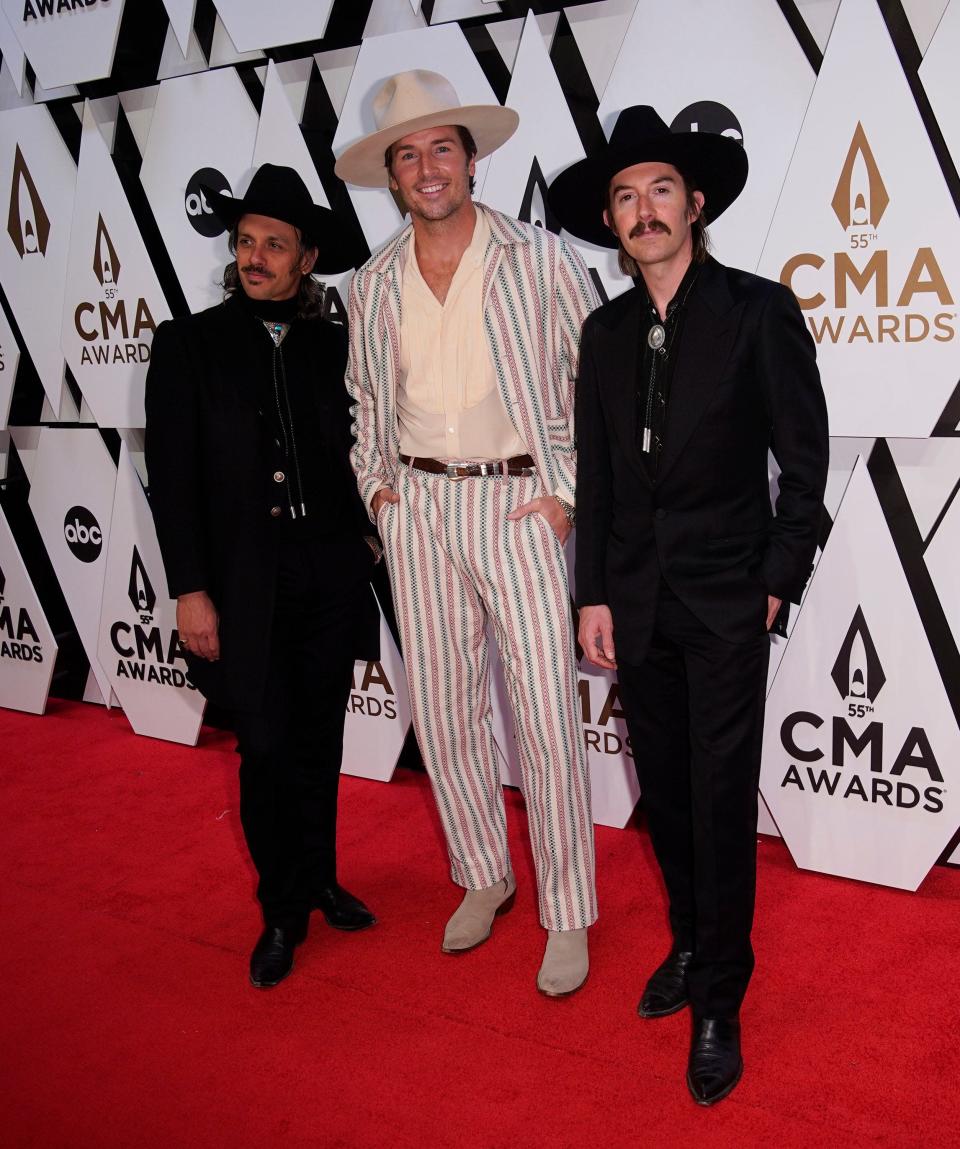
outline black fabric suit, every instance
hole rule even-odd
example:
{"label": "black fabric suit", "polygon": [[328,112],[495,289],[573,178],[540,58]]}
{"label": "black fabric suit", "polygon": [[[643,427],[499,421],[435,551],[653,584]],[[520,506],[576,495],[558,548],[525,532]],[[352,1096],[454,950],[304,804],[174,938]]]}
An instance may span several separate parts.
{"label": "black fabric suit", "polygon": [[363,536],[370,533],[369,519],[359,499],[347,456],[352,442],[348,396],[343,385],[347,340],[345,330],[322,320],[294,320],[282,348],[293,364],[301,402],[316,402],[309,419],[320,438],[299,444],[300,454],[322,462],[309,518],[291,521],[285,487],[274,478],[288,468],[270,417],[272,340],[248,300],[240,294],[199,314],[161,324],[155,335],[146,391],[146,455],[150,498],[172,597],[205,589],[218,611],[221,658],[213,663],[188,655],[192,680],[207,697],[233,712],[241,756],[241,821],[260,880],[258,891],[268,925],[301,926],[310,907],[311,889],[335,882],[336,804],[345,711],[354,660],[378,658],[379,615],[369,584],[373,559]]}
{"label": "black fabric suit", "polygon": [[[689,990],[695,1013],[706,1018],[736,1014],[754,963],[749,939],[754,903],[756,804],[769,641],[765,628],[768,595],[798,603],[811,569],[818,536],[828,457],[826,412],[812,342],[794,298],[785,287],[707,259],[691,291],[674,361],[663,451],[655,480],[644,465],[637,441],[638,373],[645,293],[637,287],[591,314],[584,327],[576,405],[578,459],[576,569],[578,605],[605,604],[611,608],[622,697],[653,841],[668,889],[671,919],[677,945],[695,950]],[[775,516],[771,510],[768,482],[768,449],[782,468]]]}

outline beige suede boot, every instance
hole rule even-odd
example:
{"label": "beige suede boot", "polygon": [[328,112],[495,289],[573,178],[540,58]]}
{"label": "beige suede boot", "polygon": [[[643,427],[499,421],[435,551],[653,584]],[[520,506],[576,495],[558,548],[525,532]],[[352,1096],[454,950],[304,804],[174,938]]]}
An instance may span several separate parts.
{"label": "beige suede boot", "polygon": [[550,998],[567,996],[577,991],[586,981],[589,971],[587,930],[583,928],[567,931],[549,931],[544,957],[537,979],[537,989]]}
{"label": "beige suede boot", "polygon": [[505,878],[491,887],[479,890],[467,890],[461,904],[447,923],[442,944],[442,952],[450,954],[461,954],[473,949],[489,938],[494,917],[506,913],[512,906],[515,900],[516,882],[511,870]]}

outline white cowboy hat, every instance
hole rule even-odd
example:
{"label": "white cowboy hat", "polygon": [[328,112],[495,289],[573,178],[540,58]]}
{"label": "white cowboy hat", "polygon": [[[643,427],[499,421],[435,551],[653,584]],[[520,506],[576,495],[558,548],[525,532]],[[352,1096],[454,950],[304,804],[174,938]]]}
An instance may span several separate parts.
{"label": "white cowboy hat", "polygon": [[509,139],[519,125],[519,116],[514,110],[498,105],[475,105],[461,106],[456,91],[447,79],[434,71],[412,70],[393,76],[384,83],[373,99],[373,114],[378,130],[347,148],[336,162],[335,172],[344,182],[367,187],[389,187],[389,174],[384,162],[386,149],[401,138],[424,129],[437,126],[458,125],[468,128],[477,146],[477,160],[487,156]]}

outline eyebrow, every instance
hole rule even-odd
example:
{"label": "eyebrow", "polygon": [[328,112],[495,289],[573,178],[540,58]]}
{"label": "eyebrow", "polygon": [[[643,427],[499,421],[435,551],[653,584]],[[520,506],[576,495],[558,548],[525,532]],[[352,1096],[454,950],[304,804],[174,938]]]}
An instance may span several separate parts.
{"label": "eyebrow", "polygon": [[[677,178],[667,172],[662,175],[656,177],[648,182],[651,184],[657,184],[666,183],[677,184]],[[634,185],[626,184],[617,184],[612,188],[614,195],[622,190],[635,190]]]}
{"label": "eyebrow", "polygon": [[[432,147],[442,143],[454,143],[454,137],[450,136],[444,136],[442,137],[437,137],[429,141],[426,147]],[[395,144],[397,152],[401,152],[405,150],[416,150],[416,145]]]}

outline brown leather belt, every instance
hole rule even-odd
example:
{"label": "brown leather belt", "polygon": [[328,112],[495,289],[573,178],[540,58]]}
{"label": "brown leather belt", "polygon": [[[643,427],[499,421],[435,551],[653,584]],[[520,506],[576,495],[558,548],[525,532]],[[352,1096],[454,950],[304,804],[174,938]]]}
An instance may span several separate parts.
{"label": "brown leather belt", "polygon": [[478,462],[448,463],[430,458],[415,457],[399,454],[400,461],[414,469],[455,479],[488,476],[531,476],[534,472],[534,460],[529,454],[516,456],[508,459]]}

